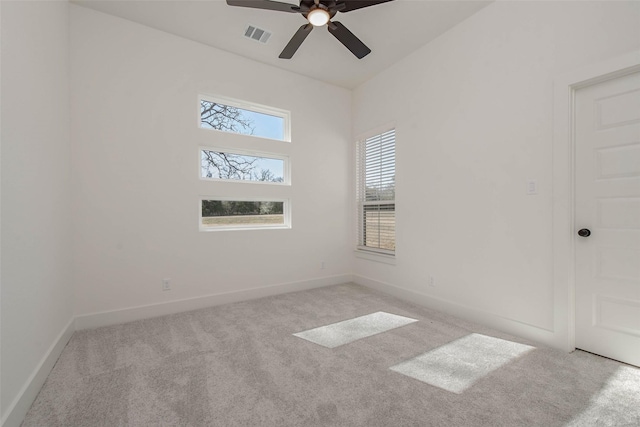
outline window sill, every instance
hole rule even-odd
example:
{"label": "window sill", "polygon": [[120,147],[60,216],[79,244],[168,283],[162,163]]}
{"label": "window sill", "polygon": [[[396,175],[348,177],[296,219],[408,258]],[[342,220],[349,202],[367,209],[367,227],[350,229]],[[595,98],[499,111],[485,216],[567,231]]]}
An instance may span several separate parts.
{"label": "window sill", "polygon": [[277,230],[290,229],[293,227],[286,225],[281,225],[275,226],[271,225],[272,226],[241,226],[231,227],[233,226],[225,227],[204,227],[200,226],[199,231],[202,232],[207,232],[230,231],[245,231],[268,230]]}
{"label": "window sill", "polygon": [[361,250],[355,250],[354,253],[357,258],[365,259],[371,261],[383,263],[391,265],[396,265],[396,259],[394,255],[389,255],[377,253],[369,251]]}

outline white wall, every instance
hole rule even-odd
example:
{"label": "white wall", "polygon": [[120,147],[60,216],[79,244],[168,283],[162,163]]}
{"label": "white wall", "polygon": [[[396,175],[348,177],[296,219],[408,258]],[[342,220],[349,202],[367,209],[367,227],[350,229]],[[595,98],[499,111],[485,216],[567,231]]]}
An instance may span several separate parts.
{"label": "white wall", "polygon": [[[393,120],[397,126],[397,262],[395,266],[355,258],[356,280],[422,300],[433,307],[450,311],[565,348],[567,325],[557,323],[553,313],[567,313],[566,298],[556,298],[567,289],[554,289],[552,247],[552,182],[553,88],[554,76],[640,48],[640,2],[496,2],[355,90],[353,131],[356,135]],[[540,194],[526,196],[525,182],[536,178]],[[434,277],[435,287],[427,286],[429,275]]]}
{"label": "white wall", "polygon": [[[351,272],[349,167],[351,92],[296,75],[121,19],[73,5],[70,9],[71,33],[71,95],[74,232],[75,313],[81,315],[320,278],[337,277]],[[198,93],[218,94],[292,111],[292,140],[290,144],[197,129]],[[248,147],[291,155],[293,187],[266,188],[255,184],[223,184],[199,181],[199,146]],[[292,198],[292,230],[198,232],[198,204],[200,196],[257,196],[265,194]],[[172,278],[172,291],[161,292],[161,279]],[[326,262],[326,269],[320,270],[321,260]]]}
{"label": "white wall", "polygon": [[2,98],[1,221],[1,280],[2,284],[1,295],[1,409],[3,422],[9,415],[9,409],[15,409],[13,422],[18,422],[26,408],[14,408],[15,399],[26,392],[32,399],[39,388],[37,377],[34,389],[26,390],[45,357],[68,328],[73,316],[71,276],[71,216],[68,78],[68,15],[66,2],[2,2],[1,93]]}

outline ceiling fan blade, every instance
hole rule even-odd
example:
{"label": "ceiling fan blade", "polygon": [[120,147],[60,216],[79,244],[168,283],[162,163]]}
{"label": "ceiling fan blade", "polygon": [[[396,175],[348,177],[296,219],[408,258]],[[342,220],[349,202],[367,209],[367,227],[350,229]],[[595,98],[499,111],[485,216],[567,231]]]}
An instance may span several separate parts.
{"label": "ceiling fan blade", "polygon": [[344,25],[337,21],[330,21],[328,25],[328,31],[333,35],[358,58],[361,59],[370,53],[372,51],[367,46],[344,26]]}
{"label": "ceiling fan blade", "polygon": [[303,25],[298,29],[289,42],[285,47],[279,56],[279,58],[284,59],[291,59],[300,46],[309,34],[313,29],[313,25],[307,24]]}
{"label": "ceiling fan blade", "polygon": [[345,0],[336,2],[338,5],[342,4],[346,5],[340,9],[340,12],[347,12],[383,3],[388,2],[394,0]]}
{"label": "ceiling fan blade", "polygon": [[299,13],[298,7],[289,3],[278,2],[274,1],[266,0],[226,0],[227,4],[231,6],[235,6],[253,8],[269,10],[285,12],[294,13]]}
{"label": "ceiling fan blade", "polygon": [[300,3],[300,7],[304,7],[305,9],[309,9],[315,5],[315,0],[300,0],[299,3]]}

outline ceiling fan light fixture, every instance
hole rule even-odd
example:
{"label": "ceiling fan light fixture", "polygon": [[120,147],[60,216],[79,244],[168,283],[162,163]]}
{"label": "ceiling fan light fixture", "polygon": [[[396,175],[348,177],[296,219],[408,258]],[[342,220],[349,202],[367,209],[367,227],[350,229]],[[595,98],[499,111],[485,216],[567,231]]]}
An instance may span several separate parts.
{"label": "ceiling fan light fixture", "polygon": [[278,57],[282,59],[291,59],[306,38],[315,27],[327,25],[327,31],[360,60],[372,52],[362,41],[338,21],[330,20],[339,12],[348,12],[388,2],[394,0],[299,0],[299,7],[291,3],[295,0],[226,0],[227,5],[300,14],[309,22],[299,27]]}
{"label": "ceiling fan light fixture", "polygon": [[308,13],[307,18],[310,24],[314,26],[322,26],[328,23],[330,17],[329,13],[325,10],[321,8],[315,8]]}

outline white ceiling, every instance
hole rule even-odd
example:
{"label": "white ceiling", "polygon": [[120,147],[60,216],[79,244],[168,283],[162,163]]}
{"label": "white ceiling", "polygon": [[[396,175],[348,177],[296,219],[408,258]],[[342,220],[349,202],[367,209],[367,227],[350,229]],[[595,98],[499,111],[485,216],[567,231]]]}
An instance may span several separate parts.
{"label": "white ceiling", "polygon": [[[345,13],[338,13],[333,20],[342,22],[373,51],[360,61],[323,27],[315,28],[291,60],[278,59],[278,55],[298,28],[306,22],[302,15],[230,6],[223,0],[173,0],[169,1],[147,0],[70,0],[76,4],[123,18],[188,39],[241,55],[251,59],[346,88],[355,87],[432,40],[490,3],[492,1],[426,0],[397,0]],[[273,33],[266,45],[243,37],[247,24],[257,26]],[[296,0],[279,0],[296,4]]]}

